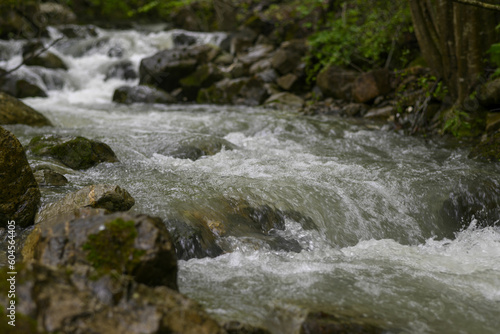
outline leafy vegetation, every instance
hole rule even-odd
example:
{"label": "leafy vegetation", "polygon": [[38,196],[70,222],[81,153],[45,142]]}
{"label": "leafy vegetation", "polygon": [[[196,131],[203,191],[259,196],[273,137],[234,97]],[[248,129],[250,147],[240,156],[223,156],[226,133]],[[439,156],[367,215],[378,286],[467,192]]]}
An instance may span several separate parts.
{"label": "leafy vegetation", "polygon": [[[317,30],[309,39],[312,51],[307,60],[310,75],[318,72],[323,67],[329,65],[350,66],[360,70],[379,67],[389,67],[394,60],[402,57],[405,50],[397,50],[396,46],[399,44],[405,33],[412,32],[411,18],[408,3],[404,1],[390,2],[378,0],[350,0],[352,1],[337,2],[337,6],[340,10],[330,11],[327,15],[322,27]],[[318,5],[318,0],[308,0],[313,5]],[[401,54],[396,55],[397,51]]]}

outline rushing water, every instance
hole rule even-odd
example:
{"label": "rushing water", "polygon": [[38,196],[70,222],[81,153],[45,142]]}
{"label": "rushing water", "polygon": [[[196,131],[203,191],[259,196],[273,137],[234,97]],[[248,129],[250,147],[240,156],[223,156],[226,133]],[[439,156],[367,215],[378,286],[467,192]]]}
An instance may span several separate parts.
{"label": "rushing water", "polygon": [[[278,231],[284,239],[296,240],[303,248],[300,253],[277,251],[253,241],[251,237],[229,237],[219,241],[233,244],[233,251],[218,257],[180,261],[179,285],[182,292],[202,303],[219,320],[238,320],[271,329],[275,333],[294,333],[306,309],[353,313],[379,321],[395,332],[422,333],[498,333],[500,326],[500,230],[498,226],[481,227],[484,220],[495,221],[498,210],[483,211],[478,217],[451,221],[441,214],[443,204],[451,196],[487,184],[498,190],[500,186],[500,166],[468,160],[466,150],[370,128],[358,122],[335,118],[303,117],[292,110],[280,112],[256,108],[206,105],[116,105],[110,101],[115,87],[138,82],[115,79],[104,81],[106,69],[118,59],[110,57],[110,49],[118,50],[137,67],[141,59],[162,48],[172,47],[172,34],[166,32],[124,31],[118,32],[98,30],[98,36],[60,42],[54,49],[69,65],[69,72],[40,70],[30,72],[49,93],[49,97],[25,99],[27,103],[43,113],[55,124],[55,128],[32,128],[20,125],[7,127],[26,145],[34,135],[53,133],[85,136],[110,144],[121,163],[99,165],[86,171],[62,170],[70,181],[68,187],[43,189],[43,203],[54,201],[68,192],[89,184],[114,183],[126,188],[137,201],[133,211],[167,218],[176,214],[181,207],[210,208],[213,198],[241,198],[255,205],[266,204],[281,210],[295,210],[315,221],[315,229],[305,229],[297,222],[287,219],[285,231]],[[238,147],[196,161],[177,159],[159,154],[162,148],[188,137],[207,135],[222,137]],[[10,42],[8,51],[12,53],[0,66],[14,67],[20,60],[20,42]],[[218,43],[224,36],[196,35],[201,40]],[[33,166],[47,164],[45,160],[29,157]],[[489,199],[498,206],[500,199]]]}

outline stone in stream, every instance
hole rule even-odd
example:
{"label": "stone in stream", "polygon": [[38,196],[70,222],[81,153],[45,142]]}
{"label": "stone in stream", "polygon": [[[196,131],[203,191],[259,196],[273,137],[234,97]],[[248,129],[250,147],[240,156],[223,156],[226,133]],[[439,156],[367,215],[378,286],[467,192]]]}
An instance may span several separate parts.
{"label": "stone in stream", "polygon": [[168,221],[175,242],[178,259],[186,260],[192,258],[215,257],[224,253],[233,251],[234,247],[230,239],[235,237],[240,242],[252,248],[267,248],[285,251],[299,252],[303,249],[296,240],[284,238],[279,232],[285,229],[285,219],[291,219],[302,225],[303,229],[314,229],[315,226],[311,219],[293,211],[283,211],[275,209],[267,205],[252,206],[245,200],[218,198],[214,198],[204,205],[193,209],[191,204],[184,204],[185,208],[179,206],[180,218]]}
{"label": "stone in stream", "polygon": [[164,104],[175,103],[176,99],[169,94],[161,90],[152,87],[140,85],[141,86],[122,86],[116,89],[113,95],[112,101],[123,104],[142,103],[160,103]]}
{"label": "stone in stream", "polygon": [[32,126],[52,126],[51,122],[44,116],[32,108],[28,106],[18,99],[14,97],[3,92],[0,92],[0,124],[24,124]]}
{"label": "stone in stream", "polygon": [[181,141],[178,144],[161,149],[158,153],[164,155],[182,159],[196,160],[204,156],[210,156],[219,153],[223,148],[226,150],[232,150],[236,148],[236,146],[225,139],[213,136],[200,136],[198,137],[188,138]]}
{"label": "stone in stream", "polygon": [[49,156],[61,162],[65,165],[73,169],[86,169],[94,166],[102,162],[118,162],[116,155],[108,145],[104,143],[87,139],[83,137],[64,137],[52,135],[34,137],[29,143],[28,148],[35,156]]}
{"label": "stone in stream", "polygon": [[134,68],[133,63],[129,60],[122,60],[113,64],[108,68],[106,72],[105,81],[114,78],[120,79],[131,80],[136,79],[138,76]]}
{"label": "stone in stream", "polygon": [[38,97],[48,97],[47,93],[39,86],[35,79],[26,74],[13,73],[0,77],[0,90],[8,94],[17,98]]}
{"label": "stone in stream", "polygon": [[343,333],[373,334],[384,333],[391,333],[392,331],[388,330],[386,325],[379,320],[366,318],[361,314],[331,314],[323,312],[310,312],[300,327],[300,334],[320,334]]}
{"label": "stone in stream", "polygon": [[210,64],[204,64],[199,66],[194,72],[180,80],[180,84],[182,88],[184,96],[190,101],[196,100],[198,92],[201,88],[206,88],[223,79],[225,75],[216,65]]}
{"label": "stone in stream", "polygon": [[[93,267],[82,264],[77,264],[60,268],[45,266],[38,263],[30,263],[18,266],[16,278],[16,294],[23,297],[16,300],[16,327],[8,325],[6,320],[0,323],[0,332],[5,333],[95,333],[118,334],[151,334],[174,333],[197,334],[221,334],[225,333],[218,323],[207,314],[199,304],[176,291],[164,286],[149,286],[138,283],[125,275],[109,274],[99,275]],[[8,306],[8,284],[1,284],[0,289],[0,309]],[[0,276],[4,282],[7,278],[6,269],[1,269]]]}
{"label": "stone in stream", "polygon": [[25,152],[21,144],[13,134],[1,127],[0,128],[0,227],[7,227],[9,221],[15,221],[17,227],[25,227],[33,224],[40,200],[40,193],[39,188],[32,171],[27,160]]}
{"label": "stone in stream", "polygon": [[197,101],[199,103],[230,104],[240,104],[254,106],[262,104],[268,96],[267,90],[265,89],[263,81],[256,78],[248,78],[245,77],[237,79],[225,79],[218,82],[208,88],[201,89],[198,94]]}
{"label": "stone in stream", "polygon": [[35,170],[34,175],[39,186],[62,186],[67,185],[68,181],[65,176],[49,169],[40,169],[36,171]]}

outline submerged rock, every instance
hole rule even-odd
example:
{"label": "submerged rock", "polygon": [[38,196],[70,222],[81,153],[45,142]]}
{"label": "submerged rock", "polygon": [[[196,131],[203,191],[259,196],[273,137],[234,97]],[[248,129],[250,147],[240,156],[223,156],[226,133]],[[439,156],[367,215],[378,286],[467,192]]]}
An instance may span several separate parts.
{"label": "submerged rock", "polygon": [[360,315],[355,316],[351,315],[334,314],[330,314],[322,312],[314,312],[308,314],[300,329],[300,334],[320,334],[343,333],[373,334],[380,333],[390,333],[384,325],[373,319],[367,319]]}
{"label": "submerged rock", "polygon": [[65,176],[49,169],[41,169],[36,171],[35,171],[34,175],[36,179],[36,180],[40,186],[62,186],[67,185],[68,181]]}
{"label": "submerged rock", "polygon": [[136,79],[138,76],[132,62],[128,60],[123,60],[117,62],[110,66],[106,72],[105,81],[114,78],[120,79],[131,80]]}
{"label": "submerged rock", "polygon": [[44,116],[35,110],[25,104],[21,101],[14,97],[0,91],[0,124],[24,124],[32,126],[48,126],[52,125],[50,121]]}
{"label": "submerged rock", "polygon": [[287,212],[275,209],[267,205],[251,206],[246,200],[223,199],[212,199],[208,205],[195,209],[190,206],[181,211],[181,218],[169,222],[176,247],[177,257],[184,260],[191,258],[215,257],[225,252],[232,252],[236,244],[241,243],[253,248],[266,248],[286,251],[299,252],[303,249],[296,240],[285,238],[277,232],[285,229],[285,219],[291,219],[297,222],[307,229],[315,227],[311,219],[294,212]]}
{"label": "submerged rock", "polygon": [[158,153],[176,158],[196,160],[204,156],[214,155],[220,152],[223,148],[226,150],[232,150],[236,148],[236,146],[225,139],[213,136],[199,136],[192,138],[184,139],[176,145],[162,149]]}
{"label": "submerged rock", "polygon": [[147,86],[123,86],[116,89],[113,95],[112,101],[123,104],[142,103],[160,103],[167,104],[176,102],[176,99],[169,94],[165,92],[155,88]]}
{"label": "submerged rock", "polygon": [[83,137],[64,137],[52,135],[34,137],[29,143],[28,148],[35,156],[49,156],[61,162],[65,165],[73,169],[86,169],[94,166],[102,162],[118,162],[116,155],[108,145],[104,143],[87,139]]}
{"label": "submerged rock", "polygon": [[25,152],[21,144],[13,134],[1,127],[0,128],[0,221],[0,227],[7,227],[9,221],[15,221],[17,227],[25,227],[33,224],[40,200],[40,193],[39,188],[32,171],[28,163]]}
{"label": "submerged rock", "polygon": [[[95,333],[120,334],[150,334],[173,333],[198,334],[223,334],[223,331],[216,321],[210,318],[200,305],[177,292],[164,286],[151,287],[137,283],[126,276],[112,275],[96,276],[96,271],[91,267],[81,264],[59,268],[49,267],[34,263],[18,269],[16,280],[16,292],[23,296],[16,301],[16,327],[31,324],[31,332],[24,331],[20,329],[19,333]],[[0,287],[0,307],[6,309],[8,301],[8,285],[3,283]],[[1,270],[0,276],[3,280],[7,279],[6,270]],[[0,328],[11,327],[3,320]]]}

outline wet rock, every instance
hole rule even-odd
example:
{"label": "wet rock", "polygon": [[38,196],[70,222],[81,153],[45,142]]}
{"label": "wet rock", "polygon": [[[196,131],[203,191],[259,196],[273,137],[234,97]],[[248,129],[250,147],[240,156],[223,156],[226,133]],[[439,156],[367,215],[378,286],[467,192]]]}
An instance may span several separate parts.
{"label": "wet rock", "polygon": [[230,104],[240,104],[253,106],[262,104],[268,96],[267,91],[264,86],[262,81],[255,78],[241,78],[239,79],[225,79],[220,81],[208,88],[202,89],[199,92],[197,99],[198,104],[199,103]]}
{"label": "wet rock", "polygon": [[201,88],[205,88],[210,86],[224,78],[224,74],[220,71],[218,67],[210,63],[201,65],[197,68],[195,72],[184,78],[180,80],[180,84],[183,89],[183,93],[187,98],[189,100],[196,100],[198,92]]}
{"label": "wet rock", "polygon": [[194,72],[198,66],[207,62],[211,57],[215,57],[213,54],[213,48],[206,45],[178,49],[170,49],[161,51],[154,55],[146,58],[141,61],[139,70],[140,84],[144,85],[149,84],[160,88],[168,92],[180,87],[180,80]]}
{"label": "wet rock", "polygon": [[345,70],[339,67],[333,66],[329,66],[318,74],[316,83],[326,97],[332,97],[338,99],[342,99],[348,101],[351,99],[352,84],[355,80],[359,74],[354,71]]}
{"label": "wet rock", "polygon": [[322,312],[315,312],[313,313],[309,313],[307,317],[304,321],[300,329],[300,334],[320,334],[343,333],[349,333],[370,334],[391,332],[377,321],[373,319],[366,319],[359,315],[355,316],[338,314],[330,314]]}
{"label": "wet rock", "polygon": [[24,124],[32,126],[48,126],[52,125],[48,119],[44,116],[30,107],[25,104],[21,101],[14,97],[0,91],[0,124]]}
{"label": "wet rock", "polygon": [[[63,333],[145,334],[178,333],[195,334],[222,334],[223,332],[219,325],[204,312],[200,305],[184,296],[178,292],[163,286],[151,287],[131,281],[127,276],[107,275],[95,278],[95,271],[90,267],[83,265],[61,268],[52,268],[35,263],[20,268],[16,277],[16,292],[23,296],[16,301],[16,328],[29,323],[40,332]],[[7,306],[7,284],[0,286],[1,293],[0,304],[3,308]],[[7,278],[5,269],[0,274],[1,278]]]}
{"label": "wet rock", "polygon": [[299,252],[303,249],[296,240],[284,238],[279,232],[285,229],[285,219],[292,219],[300,224],[304,224],[304,228],[314,227],[314,223],[299,214],[277,210],[268,205],[252,206],[246,200],[236,199],[215,198],[210,200],[207,206],[200,206],[195,209],[189,204],[180,204],[180,218],[171,221],[172,233],[176,247],[177,255],[179,259],[214,257],[226,252],[232,252],[236,244],[242,243],[252,248],[266,248],[285,251]]}
{"label": "wet rock", "polygon": [[98,184],[85,187],[75,192],[70,193],[60,200],[50,204],[41,209],[35,219],[37,224],[53,221],[54,222],[59,220],[59,217],[73,217],[75,211],[81,208],[98,208],[107,210],[111,212],[122,211],[127,211],[135,204],[135,200],[127,191],[116,185],[102,184]]}
{"label": "wet rock", "polygon": [[371,101],[377,97],[388,93],[392,90],[391,86],[390,73],[387,69],[381,69],[379,70],[374,70],[363,74],[357,77],[353,83],[352,92],[353,99],[357,102],[362,103],[366,103]]}
{"label": "wet rock", "polygon": [[214,61],[214,64],[219,65],[230,65],[234,62],[234,58],[230,53],[224,52],[222,54],[217,57]]}
{"label": "wet rock", "polygon": [[131,61],[127,60],[123,60],[116,63],[110,66],[106,72],[105,81],[106,81],[112,78],[131,80],[136,79],[138,76]]}
{"label": "wet rock", "polygon": [[7,227],[9,221],[14,220],[19,227],[25,227],[33,224],[35,215],[40,201],[40,192],[37,183],[27,160],[25,152],[21,144],[13,134],[1,127],[0,128],[0,190],[0,223],[0,227]]}
{"label": "wet rock", "polygon": [[86,169],[94,166],[102,162],[117,162],[118,160],[115,154],[107,144],[97,141],[90,140],[83,137],[62,137],[54,135],[47,135],[34,137],[29,143],[28,148],[35,156],[49,156],[61,162],[65,165],[73,169]]}
{"label": "wet rock", "polygon": [[225,72],[228,73],[231,78],[235,79],[244,77],[248,75],[248,68],[244,65],[242,63],[236,62],[232,64],[227,68],[226,68]]}
{"label": "wet rock", "polygon": [[500,185],[492,180],[476,180],[455,186],[448,199],[445,200],[440,211],[440,214],[444,221],[457,229],[468,227],[471,222],[475,219],[478,226],[491,226],[498,224],[498,220],[500,216]]}
{"label": "wet rock", "polygon": [[295,74],[289,73],[277,79],[277,84],[283,89],[289,91],[287,90],[291,90],[295,83],[297,82],[298,78]]}
{"label": "wet rock", "polygon": [[196,40],[197,41],[195,37],[187,34],[185,33],[174,34],[173,39],[174,45],[177,47],[190,46],[196,44]]}
{"label": "wet rock", "polygon": [[304,100],[300,97],[296,95],[286,92],[282,92],[280,93],[274,94],[266,100],[264,104],[268,106],[274,107],[280,109],[289,108],[300,109],[304,104]]}
{"label": "wet rock", "polygon": [[175,103],[176,99],[169,94],[161,90],[152,87],[140,85],[141,86],[122,86],[116,89],[113,95],[112,101],[123,104],[142,103],[160,103],[164,104]]}
{"label": "wet rock", "polygon": [[468,157],[472,159],[476,159],[481,161],[490,162],[500,162],[500,130],[490,134],[471,150]]}
{"label": "wet rock", "polygon": [[[33,56],[31,54],[26,57],[24,61],[25,65],[32,66],[38,66],[51,69],[58,69],[67,70],[68,68],[62,59],[50,51],[46,51],[41,54]],[[35,53],[39,51],[36,49]]]}
{"label": "wet rock", "polygon": [[34,17],[38,12],[38,7],[35,2],[29,3],[24,1],[23,6],[23,10],[22,14],[9,6],[3,6],[0,12],[0,39],[7,39],[18,38],[27,39],[42,35],[46,35],[46,30],[33,22]]}
{"label": "wet rock", "polygon": [[2,77],[0,77],[0,92],[4,92],[10,95],[18,98],[37,97],[48,97],[47,93],[40,87],[30,78],[24,76],[17,73],[13,73]]}
{"label": "wet rock", "polygon": [[350,117],[356,117],[363,116],[367,113],[368,109],[368,106],[364,104],[358,103],[350,103],[342,107],[342,112],[346,115]]}
{"label": "wet rock", "polygon": [[254,64],[250,66],[249,71],[250,74],[256,74],[261,72],[266,71],[270,69],[273,71],[275,71],[272,67],[271,60],[266,58],[254,63]]}
{"label": "wet rock", "polygon": [[58,29],[62,34],[68,38],[74,39],[79,38],[96,37],[98,36],[97,29],[95,26],[91,25],[79,25],[67,24],[69,25],[59,26]]}
{"label": "wet rock", "polygon": [[277,73],[274,69],[270,68],[266,70],[256,74],[255,77],[265,83],[273,83],[277,80],[278,76]]}
{"label": "wet rock", "polygon": [[299,64],[301,60],[301,56],[295,52],[282,49],[278,49],[271,60],[273,68],[277,70],[281,75],[287,74],[294,71]]}
{"label": "wet rock", "polygon": [[37,170],[34,174],[36,180],[40,187],[41,186],[62,186],[67,185],[68,181],[65,176],[61,174],[56,172],[49,169],[40,169],[42,170]]}
{"label": "wet rock", "polygon": [[225,139],[213,136],[199,136],[197,137],[184,139],[178,144],[163,149],[158,152],[163,155],[171,156],[175,158],[196,160],[204,156],[214,155],[220,152],[223,148],[226,150],[232,150],[236,148],[236,146]]}

